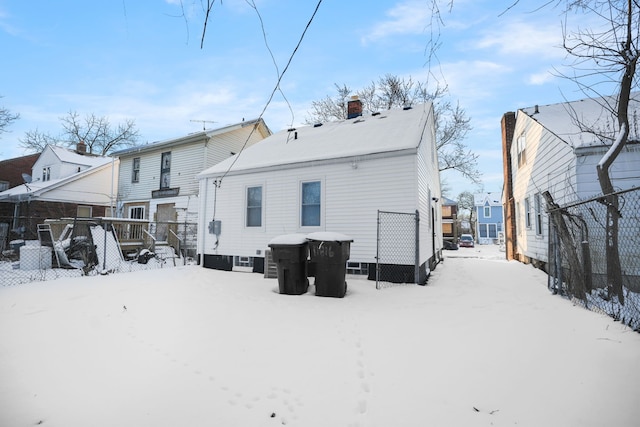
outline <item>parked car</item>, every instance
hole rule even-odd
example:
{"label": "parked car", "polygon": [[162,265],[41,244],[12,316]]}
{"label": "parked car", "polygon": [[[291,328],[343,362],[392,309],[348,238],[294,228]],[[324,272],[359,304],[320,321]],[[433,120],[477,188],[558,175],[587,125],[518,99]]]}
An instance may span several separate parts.
{"label": "parked car", "polygon": [[459,241],[458,245],[461,247],[474,247],[474,240],[472,235],[470,234],[462,234],[459,239]]}
{"label": "parked car", "polygon": [[444,240],[443,243],[443,249],[448,250],[458,250],[458,246],[455,242],[448,240]]}

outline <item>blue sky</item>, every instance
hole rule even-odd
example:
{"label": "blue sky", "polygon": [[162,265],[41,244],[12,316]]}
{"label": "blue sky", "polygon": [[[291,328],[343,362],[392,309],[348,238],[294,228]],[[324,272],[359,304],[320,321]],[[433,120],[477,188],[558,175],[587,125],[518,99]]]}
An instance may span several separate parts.
{"label": "blue sky", "polygon": [[[134,118],[143,143],[172,138],[202,129],[202,124],[191,120],[215,121],[208,129],[259,116],[277,82],[277,71],[265,46],[258,16],[245,0],[216,1],[207,29],[203,50],[199,48],[204,14],[199,0],[180,0],[44,1],[0,0],[0,42],[4,64],[0,69],[0,104],[21,116],[0,138],[0,160],[26,154],[18,145],[25,132],[36,129],[56,135],[61,131],[60,119],[70,111],[109,117],[112,124]],[[566,71],[559,9],[536,11],[539,1],[523,0],[507,11],[512,1],[455,0],[451,13],[444,7],[438,65],[432,70],[447,83],[452,101],[458,101],[471,118],[473,128],[466,143],[478,154],[484,191],[502,191],[501,117],[504,112],[538,104],[542,105],[584,98],[573,83],[552,74],[554,68]],[[427,80],[425,48],[430,35],[430,19],[425,0],[372,1],[368,0],[324,0],[280,85],[286,99],[278,92],[263,117],[273,132],[306,121],[311,101],[335,94],[334,83],[344,84],[356,90],[388,73],[423,81]],[[315,8],[317,1],[283,0],[255,0],[266,30],[268,42],[280,71],[285,66]],[[443,175],[450,188],[449,196],[455,198],[460,192],[481,190],[452,172]]]}

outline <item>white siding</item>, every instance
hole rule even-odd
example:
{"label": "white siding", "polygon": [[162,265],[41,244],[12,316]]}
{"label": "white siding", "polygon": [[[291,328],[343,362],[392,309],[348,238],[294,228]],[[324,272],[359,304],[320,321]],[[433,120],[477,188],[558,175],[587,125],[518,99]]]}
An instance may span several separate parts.
{"label": "white siding", "polygon": [[[38,200],[58,201],[71,203],[86,204],[109,206],[111,202],[112,193],[115,201],[115,191],[117,187],[117,172],[113,174],[113,191],[112,188],[112,172],[111,163],[99,170],[65,184],[59,188],[53,189],[43,194]],[[117,171],[118,162],[114,161],[114,166]]]}
{"label": "white siding", "polygon": [[[199,184],[195,176],[205,169],[231,156],[231,154],[239,152],[250,134],[252,126],[247,126],[211,137],[207,143],[204,134],[202,138],[157,148],[143,147],[141,152],[131,152],[121,157],[120,182],[118,193],[120,203],[149,201],[149,218],[153,219],[158,204],[174,203],[178,211],[178,221],[183,221],[186,217],[186,221],[196,221],[199,209],[199,203],[196,199],[199,192]],[[161,160],[163,152],[171,152],[170,188],[180,188],[179,196],[175,197],[155,199],[151,198],[152,191],[160,189],[160,178]],[[133,159],[140,157],[140,166],[139,179],[137,183],[131,183],[132,175]],[[254,132],[246,146],[248,146],[264,138],[259,132]],[[126,216],[125,211],[120,214]]]}
{"label": "white siding", "polygon": [[50,167],[50,173],[51,171],[50,179],[55,179],[60,178],[60,161],[56,155],[47,147],[41,154],[38,159],[34,164],[32,170],[32,181],[42,181],[42,171],[44,167]]}
{"label": "white siding", "polygon": [[[534,202],[535,194],[549,191],[556,203],[564,204],[576,199],[575,159],[572,148],[521,111],[517,112],[517,120],[511,152],[512,165],[514,170],[513,185],[513,193],[516,204],[517,252],[532,258],[547,262],[548,240],[548,216],[543,215],[542,235],[536,235]],[[526,138],[526,164],[518,165],[517,146],[516,141],[523,133]],[[525,200],[528,196],[531,207],[531,227],[525,227]]]}
{"label": "white siding", "polygon": [[[416,211],[417,189],[415,163],[415,155],[346,162],[303,168],[227,176],[215,192],[211,179],[203,180],[201,185],[209,185],[206,197],[201,200],[206,207],[205,220],[201,222],[202,250],[205,254],[252,256],[263,256],[268,243],[272,238],[282,234],[305,233],[321,230],[343,233],[353,238],[350,260],[356,262],[375,262],[378,210],[412,212]],[[300,189],[301,181],[318,180],[322,182],[322,222],[320,227],[300,227]],[[256,229],[245,227],[245,200],[246,186],[263,185],[263,227]],[[221,235],[216,249],[214,249],[216,237],[207,233],[207,223],[212,220],[215,205],[215,218],[221,220]]]}
{"label": "white siding", "polygon": [[[417,194],[420,217],[420,264],[426,262],[434,253],[434,247],[436,252],[442,249],[442,211],[441,206],[444,201],[440,191],[439,171],[435,146],[432,142],[435,138],[432,127],[427,127],[424,132],[423,139],[419,146],[416,158]],[[433,199],[438,198],[438,203]]]}
{"label": "white siding", "polygon": [[[623,150],[613,164],[610,170],[610,176],[613,182],[614,188],[622,190],[640,186],[640,144],[631,144],[624,147]],[[603,193],[597,178],[596,165],[607,151],[607,147],[588,149],[583,153],[577,156],[577,164],[576,168],[577,182],[577,190],[581,199],[590,198]]]}

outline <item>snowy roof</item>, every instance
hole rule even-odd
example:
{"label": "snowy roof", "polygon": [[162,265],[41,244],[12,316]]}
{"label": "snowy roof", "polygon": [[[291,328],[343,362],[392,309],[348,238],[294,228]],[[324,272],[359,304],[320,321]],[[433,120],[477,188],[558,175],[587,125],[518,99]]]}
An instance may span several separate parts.
{"label": "snowy roof", "polygon": [[[97,157],[106,160],[95,166],[91,166],[88,168],[81,171],[65,177],[56,179],[51,179],[47,181],[35,180],[27,184],[19,185],[4,191],[0,193],[0,200],[16,198],[24,195],[37,196],[66,184],[66,183],[74,181],[92,173],[98,170],[109,166],[112,160],[111,158]],[[77,155],[83,157],[85,156]]]}
{"label": "snowy roof", "polygon": [[256,124],[257,123],[262,126],[264,131],[267,135],[272,134],[270,130],[262,119],[252,119],[209,130],[192,133],[186,136],[158,141],[144,145],[140,145],[117,151],[113,153],[116,156],[122,156],[134,153],[156,150],[162,148],[190,143],[206,138],[210,138],[244,127]]}
{"label": "snowy roof", "polygon": [[450,199],[446,197],[442,197],[442,205],[445,206],[454,206],[458,205],[458,202],[452,199]]}
{"label": "snowy roof", "polygon": [[73,150],[57,146],[49,145],[49,147],[52,151],[62,162],[91,167],[103,165],[112,161],[112,157],[98,156],[87,154],[81,155]]}
{"label": "snowy roof", "polygon": [[281,131],[270,136],[235,155],[202,172],[200,178],[226,173],[231,166],[233,171],[239,171],[305,162],[389,152],[415,148],[420,144],[424,130],[431,122],[429,117],[432,113],[431,104],[424,104],[408,109],[388,110],[372,115],[365,115],[352,119],[310,126],[304,126],[293,129]]}
{"label": "snowy roof", "polygon": [[[526,114],[573,147],[603,144],[603,138],[587,130],[592,130],[600,135],[604,135],[612,139],[615,132],[618,128],[617,120],[611,111],[615,111],[616,103],[616,97],[602,97],[604,98],[584,99],[570,102],[535,106],[519,110]],[[631,131],[629,140],[638,140],[639,136],[636,132],[634,123],[640,114],[640,93],[633,93],[629,108],[630,125]],[[612,141],[606,141],[607,146]]]}
{"label": "snowy roof", "polygon": [[474,199],[474,205],[479,206],[484,206],[488,204],[490,206],[502,206],[502,193],[496,192],[486,192],[484,193],[477,193],[473,195]]}

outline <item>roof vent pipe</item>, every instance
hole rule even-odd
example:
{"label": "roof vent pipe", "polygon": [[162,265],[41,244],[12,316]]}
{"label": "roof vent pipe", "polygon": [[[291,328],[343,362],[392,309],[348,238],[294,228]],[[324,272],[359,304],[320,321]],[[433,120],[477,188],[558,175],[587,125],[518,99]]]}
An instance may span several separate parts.
{"label": "roof vent pipe", "polygon": [[294,133],[294,139],[297,140],[298,139],[298,135],[297,131],[295,132]]}

